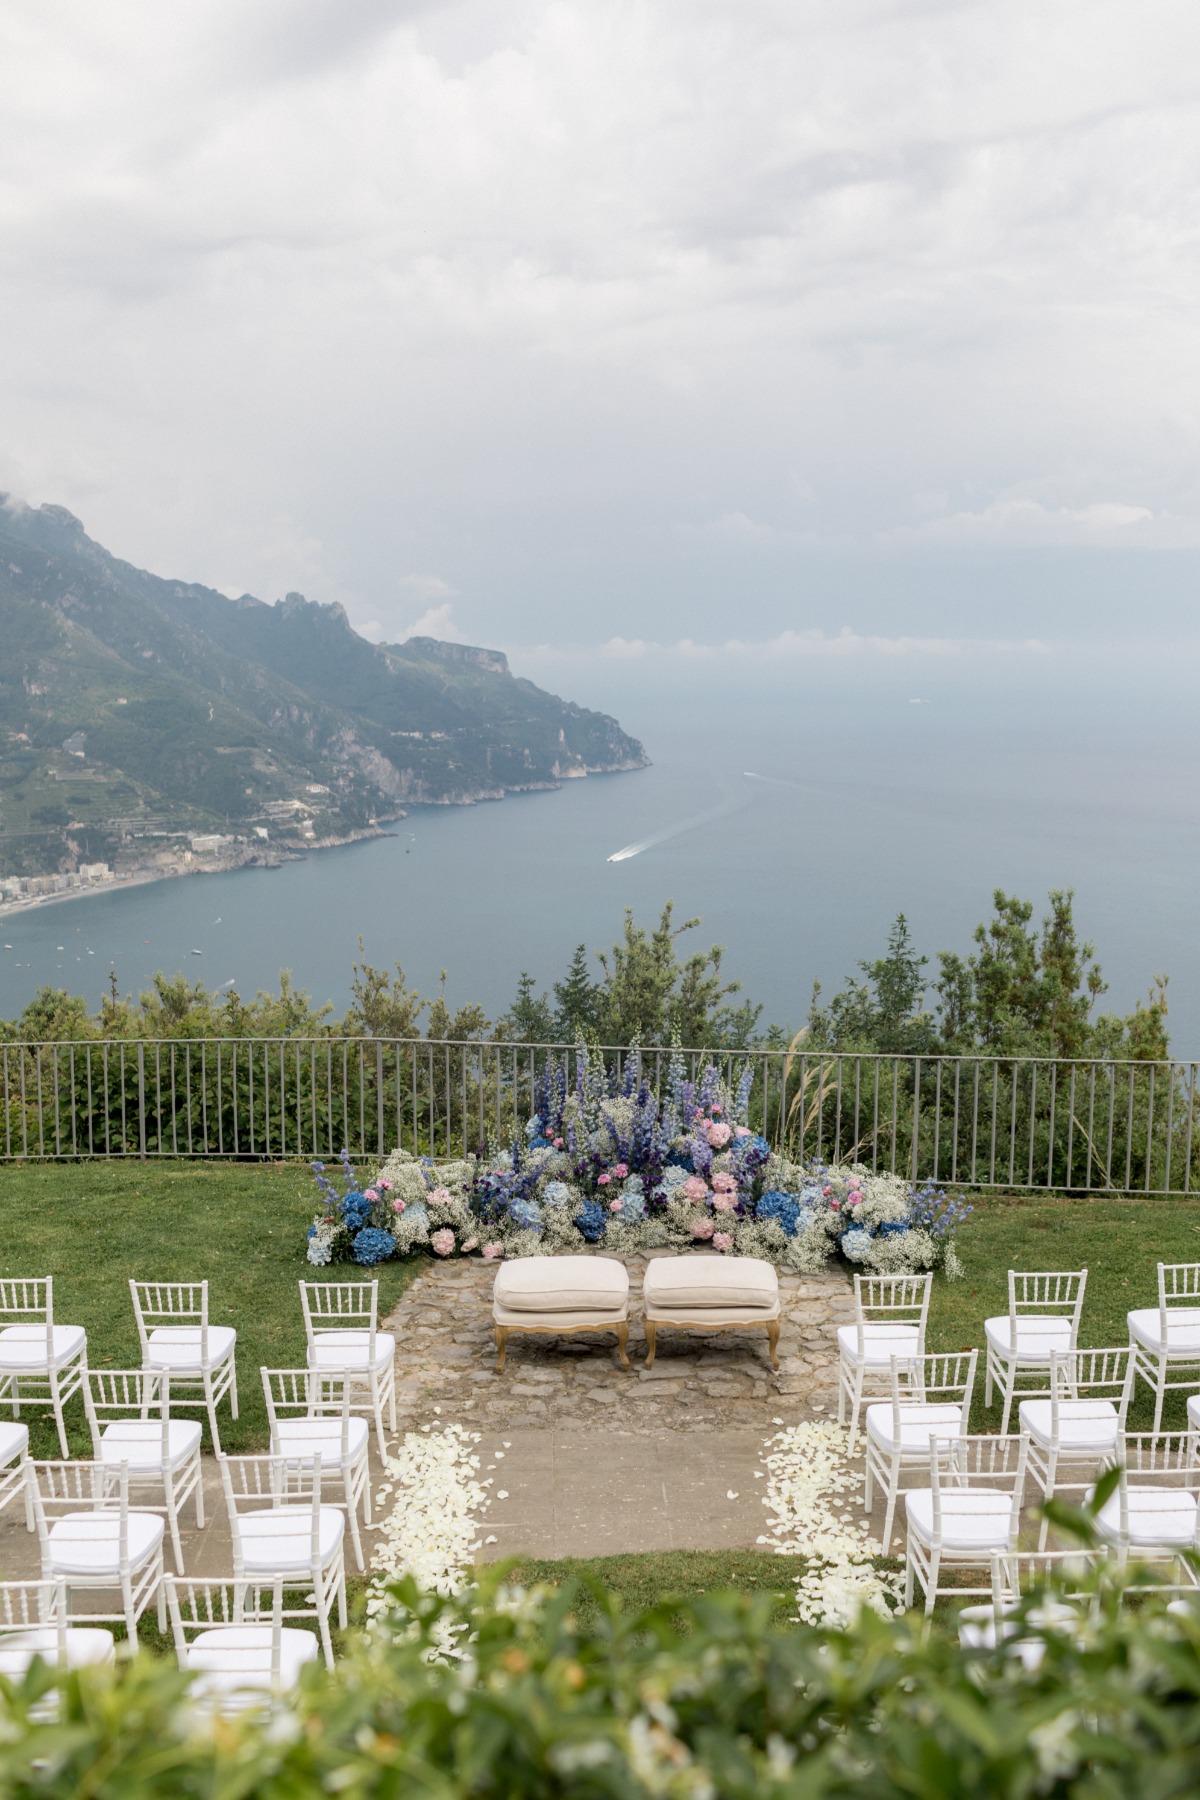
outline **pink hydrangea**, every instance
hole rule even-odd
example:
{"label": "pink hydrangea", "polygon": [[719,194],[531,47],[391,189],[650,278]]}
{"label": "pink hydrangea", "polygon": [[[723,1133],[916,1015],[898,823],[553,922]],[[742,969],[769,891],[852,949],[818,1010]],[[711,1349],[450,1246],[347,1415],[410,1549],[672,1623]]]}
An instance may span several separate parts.
{"label": "pink hydrangea", "polygon": [[825,1185],[822,1190],[823,1197],[827,1199],[831,1198],[833,1191],[832,1187],[828,1185]]}
{"label": "pink hydrangea", "polygon": [[729,1142],[732,1135],[730,1127],[725,1122],[710,1122],[706,1128],[705,1135],[710,1146],[717,1149],[723,1148]]}
{"label": "pink hydrangea", "polygon": [[598,1185],[608,1185],[611,1181],[611,1176],[608,1172],[604,1172],[597,1177]]}
{"label": "pink hydrangea", "polygon": [[735,1129],[735,1135],[740,1139],[752,1135],[748,1127],[738,1125]]}
{"label": "pink hydrangea", "polygon": [[627,1165],[622,1162],[614,1166],[612,1173],[615,1178],[620,1179],[625,1179],[628,1175],[629,1171]]}
{"label": "pink hydrangea", "polygon": [[370,1187],[363,1191],[363,1198],[373,1203],[378,1200],[379,1196],[377,1191],[374,1187]]}
{"label": "pink hydrangea", "polygon": [[712,1186],[715,1192],[722,1193],[736,1193],[737,1185],[735,1177],[728,1173],[717,1172],[712,1177]]}
{"label": "pink hydrangea", "polygon": [[861,1189],[861,1177],[857,1175],[852,1175],[849,1179],[848,1185],[850,1190],[857,1190]]}
{"label": "pink hydrangea", "polygon": [[431,1235],[430,1242],[431,1247],[436,1254],[443,1257],[450,1255],[455,1247],[455,1241],[454,1232],[448,1228],[442,1228]]}
{"label": "pink hydrangea", "polygon": [[704,1117],[703,1110],[698,1108],[693,1110],[693,1121],[702,1121]]}
{"label": "pink hydrangea", "polygon": [[713,1206],[715,1211],[728,1214],[736,1209],[736,1199],[734,1195],[723,1191],[714,1195]]}
{"label": "pink hydrangea", "polygon": [[713,1247],[722,1253],[727,1252],[732,1248],[733,1240],[731,1235],[726,1232],[714,1232],[712,1240]]}
{"label": "pink hydrangea", "polygon": [[564,1148],[564,1139],[560,1137],[556,1137],[553,1141],[553,1148],[560,1150]]}
{"label": "pink hydrangea", "polygon": [[393,1183],[389,1180],[385,1178],[380,1178],[376,1184],[379,1189],[384,1192],[390,1192],[393,1187]]}
{"label": "pink hydrangea", "polygon": [[714,1225],[712,1220],[706,1216],[692,1221],[691,1226],[691,1236],[696,1239],[701,1240],[712,1238],[714,1234]]}
{"label": "pink hydrangea", "polygon": [[453,1197],[448,1189],[443,1186],[437,1186],[429,1192],[428,1200],[431,1205],[444,1207],[453,1204]]}
{"label": "pink hydrangea", "polygon": [[401,1214],[406,1209],[406,1202],[401,1198],[397,1197],[393,1202],[393,1206],[394,1210],[397,1214]]}
{"label": "pink hydrangea", "polygon": [[622,1198],[618,1196],[613,1199],[609,1202],[610,1211],[614,1213],[619,1213],[623,1208],[624,1203]]}
{"label": "pink hydrangea", "polygon": [[723,1110],[722,1104],[718,1102],[713,1102],[710,1109],[713,1116],[720,1114]]}
{"label": "pink hydrangea", "polygon": [[484,1245],[482,1251],[483,1258],[487,1260],[494,1260],[503,1257],[503,1244],[497,1240]]}
{"label": "pink hydrangea", "polygon": [[477,1237],[471,1237],[462,1244],[461,1248],[462,1254],[467,1254],[478,1248],[479,1241]]}
{"label": "pink hydrangea", "polygon": [[682,1192],[690,1202],[698,1204],[707,1201],[709,1194],[709,1189],[706,1183],[698,1176],[694,1175],[686,1179],[682,1185]]}

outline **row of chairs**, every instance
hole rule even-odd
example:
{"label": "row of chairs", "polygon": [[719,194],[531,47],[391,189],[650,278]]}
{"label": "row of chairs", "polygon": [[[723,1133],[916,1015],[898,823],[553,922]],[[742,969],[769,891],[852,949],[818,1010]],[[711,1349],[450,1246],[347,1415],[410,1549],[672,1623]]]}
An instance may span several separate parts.
{"label": "row of chairs", "polygon": [[[303,1669],[318,1660],[319,1640],[308,1630],[286,1625],[285,1586],[280,1580],[254,1586],[235,1582],[185,1580],[167,1573],[162,1581],[179,1668],[193,1674],[192,1702],[237,1709],[293,1693]],[[15,1683],[23,1679],[36,1658],[61,1672],[111,1664],[115,1661],[114,1633],[102,1624],[73,1622],[67,1586],[61,1581],[0,1581],[0,1675]],[[54,1718],[58,1699],[53,1688],[36,1709],[40,1718]]]}
{"label": "row of chairs", "polygon": [[[1029,1434],[928,1436],[923,1468],[927,1484],[906,1491],[905,1604],[912,1606],[918,1586],[923,1593],[926,1613],[932,1612],[938,1593],[962,1596],[995,1592],[994,1558],[1045,1568],[1080,1560],[1080,1550],[1046,1550],[1044,1531],[1037,1552],[1022,1551],[1019,1544],[1028,1475],[1035,1469],[1036,1446]],[[1197,1591],[1189,1556],[1200,1552],[1200,1434],[1192,1431],[1119,1434],[1115,1443],[1100,1457],[1092,1480],[1081,1484],[1090,1499],[1098,1472],[1116,1468],[1118,1484],[1093,1514],[1099,1550],[1124,1570],[1132,1556],[1141,1564],[1169,1563],[1173,1579],[1160,1584],[1167,1592]],[[988,1583],[974,1586],[962,1579],[964,1571],[989,1569]],[[953,1576],[952,1587],[942,1583],[946,1574]],[[1143,1581],[1137,1592],[1153,1591]]]}
{"label": "row of chairs", "polygon": [[[235,1328],[210,1323],[208,1283],[129,1281],[144,1370],[169,1376],[173,1407],[206,1411],[214,1450],[220,1447],[216,1407],[228,1396],[232,1419],[238,1419]],[[87,1391],[87,1336],[84,1327],[55,1322],[53,1277],[0,1279],[0,1404],[11,1403],[13,1421],[19,1419],[22,1405],[49,1401],[55,1419],[63,1458],[70,1456],[63,1408],[76,1393]],[[348,1372],[366,1389],[381,1456],[386,1454],[384,1412],[395,1432],[394,1336],[378,1329],[378,1281],[299,1282],[309,1367],[327,1373]],[[10,1465],[19,1434],[0,1441],[0,1468]]]}
{"label": "row of chairs", "polygon": [[[1003,1396],[1001,1432],[1009,1431],[1013,1405],[1025,1393],[1042,1393],[1051,1358],[1076,1352],[1088,1270],[1071,1271],[1008,1271],[1008,1313],[985,1319],[985,1404],[991,1406],[994,1389]],[[855,1449],[862,1401],[871,1384],[888,1374],[893,1356],[905,1361],[924,1356],[932,1275],[855,1276],[855,1323],[839,1328],[839,1422],[850,1424],[850,1451]],[[1160,1431],[1166,1392],[1200,1388],[1200,1263],[1158,1264],[1158,1306],[1132,1309],[1127,1313],[1128,1344],[1135,1378],[1139,1376],[1152,1388],[1155,1402],[1153,1430]]]}

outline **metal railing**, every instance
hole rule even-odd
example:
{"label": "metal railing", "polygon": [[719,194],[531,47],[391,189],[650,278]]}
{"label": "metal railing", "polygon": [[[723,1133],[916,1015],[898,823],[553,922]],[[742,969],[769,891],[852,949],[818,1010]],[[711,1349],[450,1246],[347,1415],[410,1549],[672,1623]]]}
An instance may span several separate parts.
{"label": "metal railing", "polygon": [[[573,1083],[579,1054],[574,1046],[329,1037],[61,1041],[0,1044],[0,1159],[150,1158],[329,1159],[345,1147],[357,1158],[383,1157],[397,1144],[422,1155],[449,1156],[506,1145],[524,1132],[538,1077],[550,1061],[564,1064]],[[803,1051],[693,1052],[682,1053],[694,1078],[712,1061],[731,1090],[748,1062],[754,1070],[748,1123],[796,1160],[853,1161],[915,1181],[975,1188],[1127,1194],[1191,1194],[1200,1179],[1195,1063],[1064,1060],[993,1056],[900,1056]],[[671,1050],[608,1048],[603,1053],[609,1070],[620,1077],[631,1055],[639,1054],[644,1078],[661,1092]]]}

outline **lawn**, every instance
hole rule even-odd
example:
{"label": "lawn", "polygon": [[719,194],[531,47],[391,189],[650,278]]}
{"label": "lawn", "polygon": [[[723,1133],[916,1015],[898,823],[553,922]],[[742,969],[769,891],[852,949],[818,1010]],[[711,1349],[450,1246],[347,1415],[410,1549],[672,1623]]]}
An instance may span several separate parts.
{"label": "lawn", "polygon": [[[975,1202],[976,1211],[959,1231],[959,1251],[966,1268],[965,1279],[949,1284],[937,1276],[930,1307],[929,1350],[981,1349],[972,1427],[977,1430],[999,1430],[1001,1406],[984,1409],[983,1324],[986,1317],[1007,1313],[1007,1269],[1064,1270],[1086,1267],[1089,1272],[1080,1330],[1080,1347],[1122,1346],[1128,1343],[1127,1310],[1157,1304],[1157,1262],[1200,1262],[1200,1205],[1190,1200],[1150,1199],[1136,1201],[987,1199]],[[1132,1429],[1150,1429],[1153,1409],[1149,1387],[1138,1381],[1128,1419]],[[1185,1393],[1167,1394],[1163,1429],[1185,1426]]]}
{"label": "lawn", "polygon": [[[54,1277],[55,1319],[87,1328],[89,1362],[96,1367],[138,1367],[140,1352],[127,1279],[209,1280],[210,1322],[236,1326],[240,1419],[232,1423],[224,1402],[218,1414],[223,1449],[242,1452],[266,1446],[268,1432],[259,1366],[303,1367],[306,1347],[297,1281],[314,1273],[303,1258],[304,1234],[315,1207],[313,1177],[303,1165],[148,1164],[99,1162],[81,1165],[0,1166],[0,1213],[5,1225],[0,1274]],[[36,1404],[22,1413],[31,1426],[31,1453],[42,1458],[60,1455],[50,1409]],[[393,1305],[420,1265],[386,1264],[379,1269],[381,1317]],[[90,1457],[92,1446],[79,1396],[67,1407],[72,1454]],[[328,1273],[350,1279],[361,1272],[348,1264]]]}
{"label": "lawn", "polygon": [[[775,1596],[774,1622],[781,1625],[795,1615],[795,1579],[802,1571],[802,1563],[770,1552],[746,1551],[677,1551],[619,1555],[585,1559],[538,1560],[522,1558],[509,1565],[509,1579],[524,1586],[540,1583],[559,1585],[575,1578],[597,1583],[629,1613],[656,1605],[665,1597],[687,1599],[709,1592],[733,1588],[745,1593],[763,1593]],[[583,1626],[594,1623],[600,1611],[594,1596],[582,1591],[575,1612]]]}

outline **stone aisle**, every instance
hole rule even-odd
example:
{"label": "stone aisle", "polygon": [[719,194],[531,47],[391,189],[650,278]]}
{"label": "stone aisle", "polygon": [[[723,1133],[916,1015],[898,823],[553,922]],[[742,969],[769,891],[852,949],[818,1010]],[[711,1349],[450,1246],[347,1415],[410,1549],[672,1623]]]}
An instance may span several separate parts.
{"label": "stone aisle", "polygon": [[506,1371],[497,1376],[490,1306],[494,1266],[474,1260],[430,1265],[412,1284],[386,1322],[397,1338],[397,1386],[401,1431],[432,1422],[458,1422],[483,1432],[480,1448],[495,1496],[485,1522],[485,1555],[586,1556],[646,1550],[753,1547],[764,1526],[761,1482],[754,1479],[763,1441],[777,1426],[836,1411],[836,1329],[853,1318],[853,1291],[840,1273],[809,1277],[781,1273],[780,1372],[771,1370],[765,1332],[660,1333],[655,1367],[644,1370],[645,1340],[637,1320],[646,1257],[627,1259],[631,1290],[630,1371],[621,1369],[611,1334],[570,1338],[510,1336]]}

